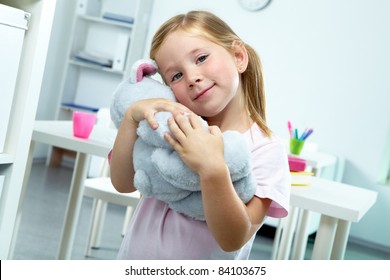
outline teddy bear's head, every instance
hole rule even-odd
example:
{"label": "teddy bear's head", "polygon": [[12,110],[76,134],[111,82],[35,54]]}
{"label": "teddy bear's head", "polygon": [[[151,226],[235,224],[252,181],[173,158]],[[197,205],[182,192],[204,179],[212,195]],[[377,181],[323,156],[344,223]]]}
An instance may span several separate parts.
{"label": "teddy bear's head", "polygon": [[[114,94],[112,101],[110,110],[111,118],[117,128],[120,126],[127,108],[135,102],[139,100],[153,98],[163,98],[176,101],[174,94],[169,87],[151,77],[153,75],[157,72],[157,65],[152,59],[141,59],[134,64],[131,71],[131,76],[126,80],[119,84]],[[168,112],[159,112],[155,114],[155,119],[159,125],[158,129],[154,132],[146,121],[141,121],[137,130],[137,134],[146,142],[151,145],[164,148],[170,148],[169,144],[163,139],[163,135],[169,131],[167,120],[172,115]]]}
{"label": "teddy bear's head", "polygon": [[154,98],[165,98],[171,100],[177,100],[169,87],[150,77],[157,72],[157,65],[152,59],[141,59],[134,64],[131,70],[130,77],[126,80],[119,84],[114,93],[110,110],[112,120],[117,128],[120,126],[127,108],[135,102],[143,99]]}

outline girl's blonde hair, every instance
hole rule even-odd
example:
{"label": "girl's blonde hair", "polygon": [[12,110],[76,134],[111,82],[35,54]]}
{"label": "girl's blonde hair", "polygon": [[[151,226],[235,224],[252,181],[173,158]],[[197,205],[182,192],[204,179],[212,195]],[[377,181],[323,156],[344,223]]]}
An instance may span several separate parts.
{"label": "girl's blonde hair", "polygon": [[227,51],[231,52],[233,47],[233,42],[238,41],[243,42],[248,54],[248,66],[245,72],[241,74],[241,79],[244,95],[245,105],[253,121],[255,121],[266,136],[270,136],[271,132],[266,123],[266,104],[264,86],[261,63],[259,56],[253,48],[247,44],[246,45],[225,22],[210,12],[202,11],[192,11],[186,14],[182,14],[175,16],[167,21],[158,29],[153,38],[150,53],[150,58],[155,59],[158,51],[168,35],[172,32],[179,30],[187,32],[191,34],[198,35],[209,40],[214,43],[224,47]]}

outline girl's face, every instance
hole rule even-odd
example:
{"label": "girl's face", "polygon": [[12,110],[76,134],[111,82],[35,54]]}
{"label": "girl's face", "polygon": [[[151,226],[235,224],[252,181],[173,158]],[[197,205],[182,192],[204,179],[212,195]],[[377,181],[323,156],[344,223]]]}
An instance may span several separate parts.
{"label": "girl's face", "polygon": [[240,79],[239,76],[242,72],[240,64],[240,57],[236,55],[234,51],[231,53],[224,48],[201,37],[192,35],[182,31],[176,31],[169,35],[161,46],[156,56],[156,61],[159,66],[160,73],[173,91],[178,101],[200,116],[206,117],[214,117],[230,106],[232,101],[238,103],[239,98],[235,98],[239,90]]}

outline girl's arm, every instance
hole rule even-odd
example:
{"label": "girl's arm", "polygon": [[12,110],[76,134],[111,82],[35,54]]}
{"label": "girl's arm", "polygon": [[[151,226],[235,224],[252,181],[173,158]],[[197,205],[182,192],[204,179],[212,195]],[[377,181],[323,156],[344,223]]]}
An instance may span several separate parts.
{"label": "girl's arm", "polygon": [[228,251],[232,251],[240,249],[253,235],[258,230],[272,201],[266,198],[262,199],[255,196],[245,205],[240,199],[236,193],[230,178],[229,170],[225,164],[221,162],[216,164],[214,168],[210,167],[208,171],[200,174],[201,181],[202,195],[205,213],[207,223],[216,240],[223,250]]}
{"label": "girl's arm", "polygon": [[131,118],[131,109],[128,109],[122,122],[119,128],[114,144],[111,154],[110,165],[110,173],[111,181],[113,185],[117,191],[123,193],[127,193],[132,192],[136,190],[133,184],[134,173],[133,160],[133,150],[136,139],[137,139],[136,130],[138,126],[138,122],[137,122]]}
{"label": "girl's arm", "polygon": [[192,114],[189,121],[184,117],[179,114],[175,114],[175,117],[169,121],[171,130],[177,141],[168,135],[165,136],[167,140],[179,154],[185,163],[196,172],[199,174],[201,186],[203,203],[207,224],[216,240],[223,250],[228,251],[232,251],[240,249],[253,235],[258,229],[271,203],[271,200],[255,197],[246,204],[243,203],[235,191],[228,168],[224,159],[222,134],[218,127],[211,127],[209,131],[205,131],[196,115]]}
{"label": "girl's arm", "polygon": [[154,114],[159,111],[167,111],[172,112],[177,111],[186,112],[190,112],[187,108],[179,103],[165,99],[156,98],[154,99],[147,99],[138,101],[131,105],[126,111],[123,119],[118,131],[111,154],[110,167],[110,174],[112,183],[117,191],[124,193],[132,192],[136,190],[133,184],[134,175],[133,158],[133,150],[135,142],[137,138],[136,130],[139,122],[145,119],[153,129],[157,129],[158,125],[154,119]]}

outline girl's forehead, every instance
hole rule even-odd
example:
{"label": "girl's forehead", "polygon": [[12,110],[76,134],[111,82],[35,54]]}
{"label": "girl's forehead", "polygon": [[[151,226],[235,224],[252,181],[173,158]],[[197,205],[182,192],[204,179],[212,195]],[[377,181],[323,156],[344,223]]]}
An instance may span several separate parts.
{"label": "girl's forehead", "polygon": [[180,30],[176,30],[178,31],[171,32],[166,38],[164,42],[170,41],[179,42],[197,42],[195,41],[202,42],[211,42],[205,38],[205,37],[198,34],[196,34]]}
{"label": "girl's forehead", "polygon": [[162,53],[183,54],[190,54],[198,49],[211,48],[218,46],[218,45],[201,35],[189,33],[184,31],[175,31],[168,35],[167,37],[161,45],[159,49],[158,53]]}

